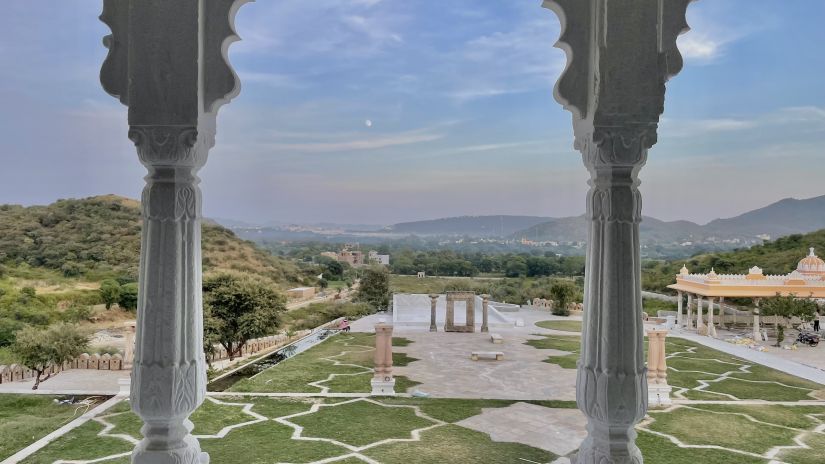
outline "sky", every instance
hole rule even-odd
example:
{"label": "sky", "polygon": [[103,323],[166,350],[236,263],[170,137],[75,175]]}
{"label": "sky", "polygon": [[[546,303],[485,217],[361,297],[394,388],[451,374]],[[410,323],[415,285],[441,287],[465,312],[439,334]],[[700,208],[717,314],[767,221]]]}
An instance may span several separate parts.
{"label": "sky", "polygon": [[[512,214],[551,216],[583,214],[588,175],[572,145],[571,118],[552,97],[552,88],[566,62],[563,52],[552,47],[559,34],[558,18],[535,0],[260,0],[242,7],[235,23],[242,41],[231,45],[230,60],[242,80],[242,93],[219,113],[217,143],[201,173],[205,216],[252,222],[382,224],[459,215]],[[683,72],[668,83],[667,100],[657,143],[641,173],[644,214],[666,220],[685,219],[703,223],[718,217],[730,217],[787,197],[806,198],[825,194],[825,53],[824,2],[820,0],[705,0],[691,4],[687,17],[692,29],[678,41],[686,62]],[[127,136],[126,108],[102,91],[97,76],[106,52],[100,40],[109,30],[97,19],[102,3],[89,0],[3,0],[0,38],[0,203],[33,204],[111,193],[138,198],[145,173]]]}

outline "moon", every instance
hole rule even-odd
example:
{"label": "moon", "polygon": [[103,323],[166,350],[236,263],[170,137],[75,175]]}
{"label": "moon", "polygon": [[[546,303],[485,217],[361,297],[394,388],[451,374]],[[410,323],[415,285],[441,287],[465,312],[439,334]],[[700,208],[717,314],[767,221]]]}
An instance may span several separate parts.
{"label": "moon", "polygon": [[365,126],[368,127],[372,127],[373,123],[372,120],[367,119],[365,122]]}

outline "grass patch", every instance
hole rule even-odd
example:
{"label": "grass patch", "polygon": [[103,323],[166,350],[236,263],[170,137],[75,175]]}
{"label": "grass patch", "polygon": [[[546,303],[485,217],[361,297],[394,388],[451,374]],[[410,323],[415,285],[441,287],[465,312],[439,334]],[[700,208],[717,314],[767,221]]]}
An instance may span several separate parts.
{"label": "grass patch", "polygon": [[541,339],[529,340],[524,344],[528,345],[538,349],[551,349],[573,353],[579,353],[581,346],[580,336],[559,336],[555,335],[545,336],[543,335]]}
{"label": "grass patch", "polygon": [[644,431],[638,431],[637,443],[643,454],[645,464],[694,464],[698,463],[705,464],[766,464],[770,461],[716,449],[688,449],[680,448],[666,438]]}
{"label": "grass patch", "polygon": [[775,446],[793,444],[793,439],[797,432],[783,428],[753,422],[742,416],[730,414],[721,414],[683,407],[666,413],[650,413],[655,421],[647,427],[651,430],[661,432],[675,436],[684,443],[694,445],[712,445],[759,454],[763,454]]}
{"label": "grass patch", "polygon": [[[307,384],[327,379],[332,374],[341,374],[322,384],[330,388],[330,392],[347,393],[369,392],[374,358],[375,335],[367,333],[352,333],[333,336],[303,353],[282,362],[253,377],[242,380],[231,387],[228,391],[241,392],[281,392],[320,393],[323,389]],[[396,376],[396,391],[403,392],[419,384],[403,376]],[[393,363],[398,366],[405,366],[418,359],[410,357],[403,353],[393,353]],[[412,342],[404,337],[392,340],[400,346],[405,346]],[[330,358],[342,365],[336,366],[334,362],[323,358]]]}
{"label": "grass patch", "polygon": [[89,421],[66,435],[62,436],[22,462],[26,464],[50,464],[58,460],[92,460],[98,458],[132,451],[133,447],[131,443],[115,437],[101,437],[97,435],[103,430],[103,425],[93,421]]}
{"label": "grass patch", "polygon": [[[763,399],[773,401],[790,401],[811,400],[815,399],[810,395],[811,390],[787,387],[779,384],[770,382],[766,383],[741,380],[734,378],[729,378],[719,382],[711,383],[707,389],[715,392],[726,393],[734,396],[740,399]],[[757,377],[752,380],[762,380]]]}
{"label": "grass patch", "polygon": [[447,425],[421,433],[422,438],[421,442],[411,442],[387,444],[366,450],[363,454],[383,464],[405,464],[462,463],[509,464],[527,462],[545,463],[553,461],[556,457],[552,453],[528,446],[514,443],[493,442],[488,435],[453,425]]}
{"label": "grass patch", "polygon": [[413,409],[404,407],[394,408],[384,407],[368,401],[356,401],[339,405],[322,407],[315,413],[289,419],[289,421],[303,427],[304,431],[302,435],[306,437],[325,438],[355,446],[363,446],[379,441],[390,439],[409,439],[413,430],[436,425],[433,421],[416,416]]}
{"label": "grass patch", "polygon": [[580,333],[582,330],[582,322],[573,320],[550,320],[548,321],[540,321],[535,323],[536,326],[547,329],[570,332],[575,332]]}
{"label": "grass patch", "polygon": [[5,394],[0,394],[0,438],[0,461],[12,455],[21,449],[67,423],[85,411],[85,407],[75,412],[79,405],[60,405],[53,402],[57,397],[52,396]]}
{"label": "grass patch", "polygon": [[784,450],[780,452],[777,458],[785,462],[796,464],[820,464],[825,461],[825,434],[810,433],[801,440],[812,449],[804,449]]}
{"label": "grass patch", "polygon": [[579,358],[579,354],[570,354],[572,355],[556,356],[551,356],[542,362],[559,365],[561,367],[565,369],[577,369],[577,362]]}

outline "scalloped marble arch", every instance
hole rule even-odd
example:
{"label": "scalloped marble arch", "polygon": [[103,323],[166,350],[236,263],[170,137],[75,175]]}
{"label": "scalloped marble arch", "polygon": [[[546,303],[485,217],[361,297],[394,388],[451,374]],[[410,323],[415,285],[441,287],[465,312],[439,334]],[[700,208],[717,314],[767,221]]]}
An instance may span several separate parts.
{"label": "scalloped marble arch", "polygon": [[[610,0],[544,0],[542,6],[554,12],[559,17],[561,33],[558,40],[554,46],[564,51],[567,59],[566,65],[554,88],[554,97],[562,106],[573,114],[574,119],[582,120],[587,119],[592,111],[593,102],[589,98],[590,90],[598,87],[593,68],[597,65],[599,46],[596,40],[599,34],[604,34],[604,24],[600,20],[606,13]],[[657,3],[659,12],[659,48],[662,77],[665,82],[680,72],[683,65],[683,60],[676,42],[678,36],[690,30],[685,17],[687,6],[695,0],[647,0]],[[573,50],[590,50],[587,57],[577,57]],[[584,24],[596,27],[585,27]]]}
{"label": "scalloped marble arch", "polygon": [[[241,83],[229,60],[228,51],[232,43],[240,40],[235,28],[235,16],[242,5],[256,0],[210,0],[203,3],[202,19],[203,45],[201,52],[203,60],[203,111],[207,113],[217,113],[220,107],[229,102],[240,93]],[[100,81],[105,91],[128,106],[129,58],[128,54],[129,0],[103,0],[103,11],[99,18],[112,32],[103,38],[103,44],[109,51],[101,68]]]}

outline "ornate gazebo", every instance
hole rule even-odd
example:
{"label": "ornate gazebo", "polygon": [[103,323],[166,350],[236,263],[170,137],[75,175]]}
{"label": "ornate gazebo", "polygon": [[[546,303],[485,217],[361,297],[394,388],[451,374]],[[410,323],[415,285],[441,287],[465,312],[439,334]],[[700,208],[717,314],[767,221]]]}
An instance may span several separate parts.
{"label": "ornate gazebo", "polygon": [[[713,269],[707,274],[692,274],[685,265],[676,277],[676,283],[667,287],[677,292],[677,325],[693,329],[693,301],[696,307],[696,330],[706,327],[703,318],[703,300],[707,298],[708,318],[706,329],[709,336],[715,335],[714,318],[714,303],[720,307],[718,324],[726,322],[721,310],[725,298],[750,298],[756,302],[753,324],[753,339],[762,342],[762,336],[759,331],[760,323],[760,316],[758,307],[760,299],[780,295],[785,296],[792,295],[803,298],[825,299],[825,262],[815,254],[814,248],[810,248],[809,254],[799,262],[796,270],[784,275],[764,275],[762,269],[754,265],[747,274],[717,274]],[[684,297],[687,296],[687,306],[684,306]],[[686,308],[688,314],[683,314]]]}

